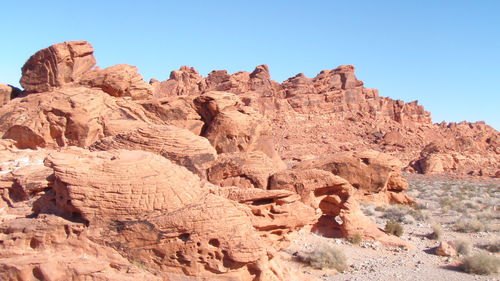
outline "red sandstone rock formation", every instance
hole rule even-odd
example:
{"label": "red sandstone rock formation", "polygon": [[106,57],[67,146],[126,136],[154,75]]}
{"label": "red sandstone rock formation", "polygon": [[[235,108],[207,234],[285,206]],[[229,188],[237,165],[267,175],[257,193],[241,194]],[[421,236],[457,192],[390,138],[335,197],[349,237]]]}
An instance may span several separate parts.
{"label": "red sandstone rock formation", "polygon": [[[409,163],[407,169],[427,173],[465,173],[477,175],[498,175],[500,134],[483,123],[431,124],[430,114],[415,102],[407,103],[379,96],[376,89],[365,88],[355,75],[353,65],[323,71],[312,79],[300,74],[280,84],[271,80],[268,67],[263,64],[251,72],[212,71],[207,77],[200,76],[194,68],[184,67],[172,73],[168,81],[145,83],[135,67],[123,65],[91,70],[95,62],[92,47],[84,41],[58,43],[36,53],[25,64],[21,81],[27,96],[8,101],[0,110],[0,249],[0,278],[8,280],[54,279],[147,280],[197,280],[202,277],[223,280],[293,280],[296,276],[280,264],[276,252],[287,246],[289,233],[309,226],[327,236],[350,237],[357,234],[395,246],[410,246],[400,239],[386,235],[360,211],[358,200],[371,200],[379,204],[415,202],[403,192],[409,186],[401,176],[401,167]],[[13,94],[0,91],[0,97]]]}
{"label": "red sandstone rock formation", "polygon": [[45,49],[39,51],[29,58],[29,59],[22,68],[22,77],[20,81],[21,86],[29,93],[34,93],[50,91],[54,89],[79,80],[82,74],[90,70],[95,65],[96,61],[93,55],[93,48],[87,41],[70,41],[53,45]]}
{"label": "red sandstone rock formation", "polygon": [[21,90],[17,88],[10,85],[1,84],[0,82],[0,108],[5,104],[10,101],[10,100],[20,96],[22,92]]}
{"label": "red sandstone rock formation", "polygon": [[142,76],[137,73],[138,69],[139,68],[125,64],[121,64],[102,69],[96,69],[86,72],[80,79],[79,84],[99,88],[110,95],[117,97],[130,97],[133,99],[148,99],[152,94],[152,87],[144,81]]}
{"label": "red sandstone rock formation", "polygon": [[83,231],[82,225],[65,220],[55,216],[42,216],[38,218],[22,218],[6,223],[0,224],[0,263],[0,279],[6,281],[29,280],[102,280],[108,281],[129,280],[165,280],[130,262],[116,251],[109,247],[97,244],[89,240]]}
{"label": "red sandstone rock formation", "polygon": [[72,145],[85,147],[105,136],[109,135],[106,128],[109,121],[120,120],[140,121],[148,123],[152,122],[142,107],[130,101],[114,98],[99,90],[80,87],[70,87],[49,92],[34,94],[13,100],[0,109],[0,134],[3,138],[16,140],[19,148],[51,147]]}
{"label": "red sandstone rock formation", "polygon": [[106,150],[117,149],[140,150],[153,152],[162,156],[178,164],[187,168],[192,172],[204,178],[207,169],[211,167],[217,156],[216,152],[207,139],[193,134],[188,130],[169,125],[146,125],[137,129],[118,134],[112,137],[103,138],[90,146],[90,150]]}

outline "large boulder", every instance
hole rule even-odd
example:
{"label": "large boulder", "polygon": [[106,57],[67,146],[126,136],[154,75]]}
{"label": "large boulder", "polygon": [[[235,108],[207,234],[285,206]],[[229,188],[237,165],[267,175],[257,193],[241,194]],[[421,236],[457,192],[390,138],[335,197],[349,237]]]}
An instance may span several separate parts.
{"label": "large boulder", "polygon": [[183,166],[201,177],[205,177],[206,171],[212,164],[216,160],[217,154],[207,139],[196,135],[188,130],[169,125],[146,125],[136,129],[99,140],[90,147],[91,150],[105,150],[120,149],[149,151],[160,155],[179,165]]}
{"label": "large boulder", "polygon": [[125,255],[143,261],[148,267],[169,272],[222,280],[253,280],[256,274],[260,274],[263,269],[258,266],[260,260],[267,261],[266,250],[259,235],[255,231],[246,210],[237,203],[215,195],[209,194],[180,209],[163,215],[148,218],[144,220],[115,222],[115,226],[108,231],[104,231],[106,240],[114,241],[113,246]]}
{"label": "large boulder", "polygon": [[267,189],[269,177],[279,170],[271,159],[264,153],[260,151],[254,151],[246,153],[226,153],[220,154],[217,161],[209,168],[207,173],[208,179],[211,183],[221,186],[236,186],[244,188],[254,188]]}
{"label": "large boulder", "polygon": [[93,55],[94,49],[87,41],[69,41],[67,42],[59,43],[39,51],[29,58],[22,68],[22,77],[20,81],[21,86],[29,93],[36,93],[50,91],[57,87],[61,87],[70,83],[77,82],[84,73],[88,71],[95,65],[96,61]]}
{"label": "large boulder", "polygon": [[112,152],[89,152],[85,150],[77,148],[51,154],[46,161],[48,166],[54,169],[55,180],[53,187],[53,193],[54,205],[39,205],[37,212],[54,212],[66,217],[79,219],[90,222],[97,222],[128,218],[155,212],[164,213],[176,210],[190,203],[196,202],[202,194],[200,179],[185,168],[177,165],[162,157],[149,152],[141,151],[116,150]]}
{"label": "large boulder", "polygon": [[401,246],[412,247],[396,237],[389,236],[377,228],[377,224],[364,215],[355,196],[356,190],[348,181],[327,171],[318,169],[293,169],[284,171],[274,174],[270,179],[270,190],[281,190],[283,189],[295,192],[300,196],[302,202],[318,211],[322,216],[316,222],[312,230],[330,237],[351,237],[355,235],[361,235],[364,239],[377,240],[391,246]]}
{"label": "large boulder", "polygon": [[250,218],[253,226],[259,233],[266,245],[266,249],[273,249],[280,250],[289,246],[289,239],[288,234],[304,227],[313,225],[318,219],[321,214],[316,209],[301,202],[301,197],[292,191],[283,189],[275,190],[265,190],[253,188],[240,188],[232,186],[224,187],[209,186],[210,192],[212,193],[246,205],[251,210],[251,214]]}
{"label": "large boulder", "polygon": [[[308,169],[313,168],[327,171],[346,179],[352,186],[358,190],[358,194],[370,197],[377,200],[382,200],[384,204],[391,201],[407,200],[407,202],[397,202],[400,203],[412,203],[415,201],[407,196],[394,196],[394,193],[402,192],[408,188],[408,184],[405,179],[401,176],[401,162],[395,158],[387,154],[370,150],[359,152],[344,152],[331,155],[327,155],[314,159],[300,163],[295,167],[299,169]],[[382,199],[376,196],[381,195]]]}
{"label": "large boulder", "polygon": [[159,99],[153,99],[137,101],[146,111],[148,115],[152,115],[152,119],[159,119],[167,124],[171,124],[178,127],[187,129],[197,135],[201,135],[204,124],[201,117],[196,110],[194,104],[193,97],[183,96],[175,96]]}
{"label": "large boulder", "polygon": [[142,99],[146,99],[152,96],[153,89],[152,86],[145,82],[142,76],[137,72],[138,68],[137,67],[125,64],[119,64],[103,69],[96,69],[86,72],[80,79],[79,84],[91,87],[96,87],[112,96],[119,97],[129,97],[135,100]]}
{"label": "large boulder", "polygon": [[[108,124],[113,128],[114,120],[151,123],[154,116],[147,115],[142,107],[130,101],[114,98],[99,90],[80,87],[66,87],[49,92],[29,95],[25,97],[14,99],[0,109],[0,136],[5,139],[16,139],[18,148],[59,147],[71,145],[75,146],[86,147],[103,137],[110,135],[107,131]],[[153,122],[162,124],[161,119]],[[118,130],[110,130],[115,133]]]}
{"label": "large boulder", "polygon": [[281,160],[275,149],[270,120],[260,114],[251,108],[242,105],[241,100],[234,94],[222,92],[208,92],[196,98],[194,102],[198,111],[205,123],[206,128],[202,135],[207,138],[219,153],[228,153],[258,151],[264,152],[268,157],[272,159],[276,166],[281,169],[285,168],[285,164]]}

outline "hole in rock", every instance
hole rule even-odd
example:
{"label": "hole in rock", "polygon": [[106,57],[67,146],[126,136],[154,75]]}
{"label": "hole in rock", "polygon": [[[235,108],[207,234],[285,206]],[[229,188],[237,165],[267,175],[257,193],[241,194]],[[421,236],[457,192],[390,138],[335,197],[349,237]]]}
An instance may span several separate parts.
{"label": "hole in rock", "polygon": [[36,279],[37,280],[46,280],[41,270],[39,269],[41,268],[35,267],[32,271],[33,275]]}
{"label": "hole in rock", "polygon": [[38,240],[34,238],[33,237],[30,241],[30,246],[33,250],[34,249],[38,248],[41,244],[42,243]]}
{"label": "hole in rock", "polygon": [[188,233],[184,233],[180,235],[179,234],[179,239],[183,241],[183,242],[187,242],[190,238],[190,234]]}
{"label": "hole in rock", "polygon": [[220,245],[220,244],[219,240],[214,238],[215,239],[210,239],[209,242],[210,245],[214,247],[219,247]]}
{"label": "hole in rock", "polygon": [[364,164],[369,165],[370,163],[369,159],[367,158],[361,158],[361,160]]}
{"label": "hole in rock", "polygon": [[187,260],[184,256],[180,251],[177,251],[176,253],[177,261],[182,264],[190,266],[191,265],[191,261]]}
{"label": "hole in rock", "polygon": [[253,202],[252,201],[252,205],[257,206],[262,205],[271,204],[275,201],[271,198],[265,198],[267,199],[263,199],[257,200]]}
{"label": "hole in rock", "polygon": [[342,238],[343,236],[342,232],[339,225],[338,224],[335,220],[335,216],[328,215],[324,215],[319,218],[319,219],[317,223],[312,227],[311,232],[315,233],[324,237],[331,238]]}

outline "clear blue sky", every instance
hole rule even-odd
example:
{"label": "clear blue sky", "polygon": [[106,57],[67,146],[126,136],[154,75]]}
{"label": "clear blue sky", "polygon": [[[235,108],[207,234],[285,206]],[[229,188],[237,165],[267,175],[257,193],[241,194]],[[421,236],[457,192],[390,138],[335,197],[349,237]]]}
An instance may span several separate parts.
{"label": "clear blue sky", "polygon": [[358,78],[364,81],[366,86],[380,89],[380,95],[408,101],[417,100],[432,112],[433,121],[472,121],[483,120],[500,130],[500,0],[463,1],[459,0],[335,1],[306,1],[264,0],[242,1],[39,1],[3,1],[0,21],[2,41],[0,45],[0,83],[18,84],[21,66],[35,52],[54,43],[71,40],[87,40],[94,46],[98,65],[104,67],[124,63],[138,66],[145,79],[155,78],[162,80],[168,78],[169,72],[183,65],[193,66],[204,75],[215,69],[227,69],[230,73],[241,70],[252,71],[258,64],[268,64],[273,79],[280,82],[300,72],[312,78],[323,69],[331,69],[343,64],[356,65]]}

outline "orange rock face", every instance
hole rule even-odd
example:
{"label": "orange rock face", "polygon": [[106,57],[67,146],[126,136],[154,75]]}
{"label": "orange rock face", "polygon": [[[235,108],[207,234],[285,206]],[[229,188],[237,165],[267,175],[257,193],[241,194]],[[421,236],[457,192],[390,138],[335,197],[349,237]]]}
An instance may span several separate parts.
{"label": "orange rock face", "polygon": [[90,146],[90,150],[106,150],[119,149],[140,150],[153,152],[162,156],[178,164],[187,168],[192,172],[202,177],[206,177],[206,170],[211,167],[217,156],[216,152],[207,139],[193,134],[188,130],[169,125],[144,125],[140,128],[123,133],[118,134],[112,137],[103,138]]}
{"label": "orange rock face", "polygon": [[29,58],[29,59],[22,68],[22,77],[20,81],[21,86],[29,93],[50,91],[54,89],[79,80],[80,76],[91,69],[97,63],[93,55],[94,49],[87,41],[70,41],[53,45],[45,49],[39,51]]}
{"label": "orange rock face", "polygon": [[10,100],[19,96],[22,94],[22,91],[19,89],[10,85],[1,84],[0,82],[0,108],[5,104],[10,101]]}
{"label": "orange rock face", "polygon": [[138,69],[136,67],[124,64],[120,64],[103,69],[97,69],[86,72],[80,79],[79,84],[99,88],[110,95],[117,97],[130,97],[133,99],[146,99],[152,95],[153,88],[144,81],[141,75],[137,73]]}
{"label": "orange rock face", "polygon": [[[183,167],[179,166],[160,156],[152,153],[141,151],[118,150],[113,152],[95,152],[91,153],[81,149],[71,149],[64,152],[51,154],[47,159],[47,165],[54,169],[55,180],[53,189],[56,207],[66,217],[75,216],[87,221],[91,221],[124,219],[128,217],[136,217],[141,214],[155,212],[167,212],[175,210],[198,200],[202,193],[200,179]],[[132,183],[134,179],[138,183]]]}
{"label": "orange rock face", "polygon": [[311,79],[301,73],[281,83],[272,81],[267,65],[257,66],[253,72],[214,71],[204,78],[194,68],[184,67],[172,72],[168,80],[144,82],[136,67],[123,65],[92,69],[95,64],[92,46],[83,40],[57,44],[36,53],[23,65],[21,83],[24,93],[0,83],[0,280],[248,280],[273,281],[296,280],[298,275],[280,261],[279,251],[287,247],[294,231],[310,229],[327,237],[350,237],[357,235],[393,246],[412,247],[400,238],[387,235],[361,211],[359,201],[370,201],[380,205],[392,203],[411,204],[416,202],[405,193],[408,184],[401,174],[403,166],[409,172],[466,174],[498,177],[500,134],[484,123],[432,124],[430,116],[416,101],[408,103],[379,96],[377,89],[368,89],[355,75],[353,66],[347,65],[323,71]]}
{"label": "orange rock face", "polygon": [[352,186],[358,190],[357,196],[367,200],[381,201],[385,204],[390,202],[405,203],[414,203],[415,201],[406,195],[398,196],[397,194],[408,188],[408,183],[402,178],[400,173],[402,165],[400,161],[386,154],[370,150],[359,152],[346,152],[334,154],[303,162],[297,165],[296,168],[301,169],[308,169],[312,168],[324,170],[341,177],[347,180]]}
{"label": "orange rock face", "polygon": [[[285,171],[273,175],[270,181],[270,189],[275,190],[284,189],[293,191],[299,194],[302,202],[315,209],[320,210],[322,217],[312,229],[327,236],[348,237],[358,234],[367,239],[372,239],[381,241],[389,245],[408,245],[399,239],[387,235],[378,229],[376,224],[363,214],[355,197],[356,189],[346,180],[328,171],[317,169],[297,168]],[[341,233],[334,233],[338,229]]]}
{"label": "orange rock face", "polygon": [[0,266],[0,279],[8,281],[27,280],[100,280],[114,281],[123,280],[165,280],[131,263],[117,252],[111,248],[94,243],[85,236],[82,225],[65,220],[55,216],[45,216],[35,219],[22,218],[12,222],[0,224]]}
{"label": "orange rock face", "polygon": [[71,145],[85,147],[107,135],[106,128],[107,121],[120,120],[140,121],[152,123],[141,106],[123,99],[118,100],[101,91],[82,87],[71,87],[44,93],[32,94],[22,98],[14,99],[0,109],[0,134],[4,138],[16,140],[18,148],[54,147]]}

